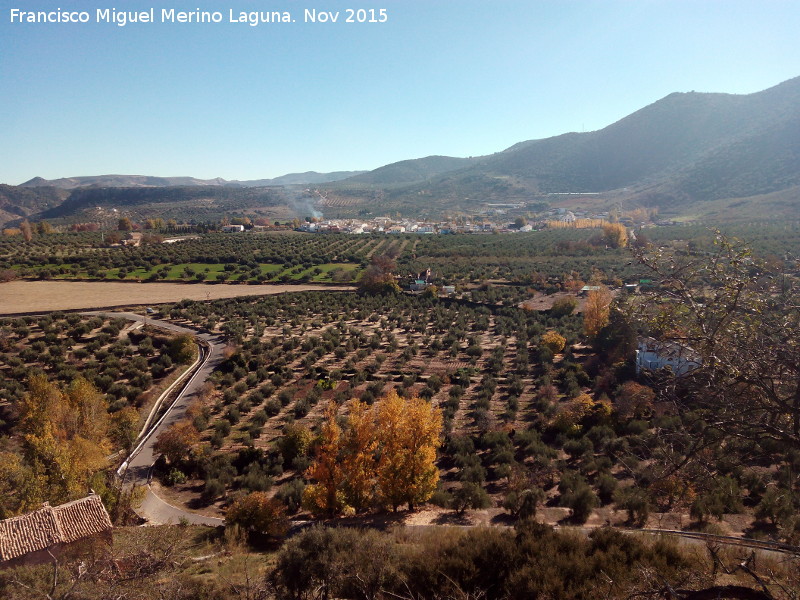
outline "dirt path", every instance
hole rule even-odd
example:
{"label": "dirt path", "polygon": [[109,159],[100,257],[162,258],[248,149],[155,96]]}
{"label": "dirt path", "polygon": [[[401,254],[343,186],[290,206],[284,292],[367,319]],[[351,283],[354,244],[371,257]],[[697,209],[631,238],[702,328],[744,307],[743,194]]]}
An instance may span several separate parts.
{"label": "dirt path", "polygon": [[331,291],[341,291],[354,289],[346,286],[306,285],[229,285],[166,283],[41,281],[13,281],[0,285],[0,315],[7,315],[49,311],[116,307],[121,306],[175,302],[185,299],[198,300],[208,300],[257,295],[266,295],[314,290]]}

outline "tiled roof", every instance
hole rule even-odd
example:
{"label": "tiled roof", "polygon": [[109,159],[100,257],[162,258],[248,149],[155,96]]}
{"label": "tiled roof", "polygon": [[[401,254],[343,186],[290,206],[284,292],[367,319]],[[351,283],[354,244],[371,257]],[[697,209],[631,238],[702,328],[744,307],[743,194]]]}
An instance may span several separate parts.
{"label": "tiled roof", "polygon": [[48,548],[59,543],[69,543],[111,529],[112,524],[99,496],[93,494],[85,498],[54,507],[45,504],[42,508],[27,514],[0,521],[0,562],[19,557],[29,553]]}

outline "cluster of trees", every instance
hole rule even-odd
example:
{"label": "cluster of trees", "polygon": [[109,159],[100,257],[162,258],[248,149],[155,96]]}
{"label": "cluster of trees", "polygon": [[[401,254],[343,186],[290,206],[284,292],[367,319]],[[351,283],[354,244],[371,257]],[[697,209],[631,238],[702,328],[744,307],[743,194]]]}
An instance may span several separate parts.
{"label": "cluster of trees", "polygon": [[[580,336],[580,319],[566,313],[559,317],[512,308],[475,307],[463,302],[442,303],[421,297],[313,294],[295,294],[292,303],[245,299],[183,304],[174,316],[188,316],[201,325],[211,312],[226,324],[236,321],[242,344],[217,373],[222,398],[207,421],[213,443],[220,446],[255,443],[266,420],[284,429],[277,442],[283,469],[294,469],[297,484],[278,493],[294,511],[306,477],[341,481],[344,451],[327,453],[318,476],[307,468],[314,459],[314,439],[334,438],[339,443],[348,436],[347,416],[341,423],[327,421],[323,433],[313,434],[299,423],[315,421],[310,409],[327,397],[344,404],[353,395],[370,404],[390,386],[404,396],[418,395],[441,407],[446,441],[442,468],[458,467],[431,499],[458,510],[490,504],[484,488],[505,489],[504,504],[513,515],[531,514],[548,497],[572,510],[576,520],[586,519],[594,505],[612,503],[617,482],[611,461],[597,461],[613,439],[624,454],[628,442],[639,448],[641,429],[626,429],[629,413],[618,424],[603,393],[615,398],[616,376],[606,376],[596,397],[586,395],[602,365],[596,364],[589,374],[575,358],[570,347]],[[343,484],[322,488],[317,481],[305,495],[317,501],[315,511],[324,515],[332,505],[338,513],[363,504],[348,498]],[[459,358],[475,366],[438,375],[403,362],[419,354],[427,360]],[[466,416],[465,424],[476,427],[463,444],[464,428],[453,429],[457,413]],[[240,476],[228,479],[231,486],[247,485],[245,468],[237,467]],[[563,473],[580,472],[569,486],[556,489]],[[512,423],[518,428],[513,436],[498,430],[502,423]],[[258,470],[273,472],[274,459],[268,460]],[[557,366],[552,364],[554,351],[565,353]],[[525,410],[525,421],[517,421],[518,411]],[[282,425],[283,419],[297,419],[292,425]],[[490,340],[490,349],[483,348],[481,340]],[[569,459],[558,459],[563,448]]]}
{"label": "cluster of trees", "polygon": [[381,294],[386,293],[399,292],[400,288],[395,273],[397,267],[394,256],[390,254],[383,254],[372,258],[369,265],[365,270],[360,279],[359,284],[359,288],[364,292],[371,294]]}
{"label": "cluster of trees", "polygon": [[129,445],[138,431],[138,414],[134,411],[118,411],[110,416],[104,395],[83,378],[77,378],[65,387],[58,386],[43,375],[33,375],[28,382],[28,390],[18,407],[19,419],[16,429],[20,451],[9,449],[0,452],[0,514],[3,518],[35,509],[44,501],[58,504],[87,494],[92,487],[102,491],[106,487],[104,470],[111,447]]}
{"label": "cluster of trees", "polygon": [[[752,507],[757,518],[779,527],[783,536],[791,540],[800,538],[800,522],[791,515],[797,508],[799,485],[796,473],[800,443],[800,296],[796,261],[755,259],[749,248],[718,233],[709,249],[677,253],[668,248],[638,249],[637,256],[659,282],[659,289],[646,294],[637,307],[641,326],[665,344],[680,349],[695,361],[696,368],[681,376],[659,375],[653,381],[661,401],[670,403],[677,418],[673,426],[672,440],[678,440],[683,449],[678,456],[663,456],[660,467],[659,481],[690,480],[692,515],[699,519],[742,511],[742,504]],[[714,475],[703,484],[699,473],[705,468]],[[771,465],[766,473],[757,469],[758,463]]]}
{"label": "cluster of trees", "polygon": [[314,236],[279,233],[237,236],[226,234],[208,234],[176,244],[146,244],[139,247],[107,248],[115,239],[111,232],[104,235],[82,233],[35,236],[30,244],[8,244],[9,253],[1,253],[0,268],[18,267],[24,276],[67,274],[85,277],[98,277],[112,269],[124,269],[128,274],[138,269],[151,274],[168,265],[219,264],[236,266],[237,273],[224,273],[237,280],[247,273],[247,280],[258,279],[263,274],[251,272],[261,265],[280,265],[283,271],[272,273],[266,279],[279,279],[300,268],[307,270],[319,265],[338,264],[355,264],[368,269],[371,257],[385,255],[398,262],[398,268],[389,270],[407,274],[433,269],[435,284],[495,280],[505,280],[517,283],[533,283],[530,263],[535,262],[537,272],[544,273],[554,290],[563,282],[565,272],[578,271],[583,279],[590,278],[595,265],[607,273],[630,276],[621,250],[605,249],[606,243],[598,233],[595,240],[584,231],[568,230],[509,235],[433,236],[403,235],[389,239],[385,236]]}
{"label": "cluster of trees", "polygon": [[[285,434],[277,439],[278,455],[259,461],[258,471],[275,476],[291,468],[300,481],[314,455],[309,442],[315,436],[308,431],[320,414],[316,406],[332,399],[341,405],[354,397],[369,405],[392,388],[401,396],[430,398],[443,409],[443,430],[450,431],[459,412],[483,431],[501,421],[514,422],[520,407],[520,398],[534,369],[539,369],[540,337],[547,329],[556,327],[576,340],[581,322],[574,316],[556,318],[515,308],[479,307],[405,295],[377,296],[349,294],[305,293],[291,296],[291,302],[276,298],[222,300],[211,303],[185,302],[168,311],[176,318],[188,318],[202,327],[212,323],[240,344],[212,377],[218,387],[219,401],[209,404],[209,416],[201,426],[214,448],[262,447],[262,431],[280,429]],[[234,461],[238,475],[209,479],[209,499],[244,488],[251,490],[247,467]],[[475,365],[469,368],[445,373],[426,370],[428,361],[453,359]],[[496,380],[473,387],[484,362]],[[503,402],[502,415],[493,408],[493,397]],[[510,364],[514,369],[507,381],[504,372]],[[486,340],[491,350],[481,347]]]}
{"label": "cluster of trees", "polygon": [[[34,373],[43,373],[52,379],[68,382],[80,375],[104,393],[113,413],[127,406],[140,406],[153,383],[169,374],[181,360],[174,347],[177,342],[165,336],[148,332],[131,332],[127,335],[119,336],[126,323],[125,319],[107,319],[74,314],[52,313],[36,317],[30,316],[0,320],[0,396],[14,404],[22,398],[25,390],[24,382]],[[0,419],[13,421],[13,416],[5,416],[0,408]]]}
{"label": "cluster of trees", "polygon": [[[273,299],[183,303],[169,312],[203,326],[212,320],[242,344],[215,376],[222,397],[206,421],[213,443],[222,447],[255,444],[266,421],[284,429],[277,441],[278,457],[260,459],[258,468],[234,461],[238,475],[227,478],[216,494],[241,485],[252,491],[258,473],[278,473],[277,469],[294,469],[294,478],[278,492],[290,511],[298,508],[315,457],[313,440],[326,437],[301,425],[316,420],[315,404],[332,398],[341,404],[354,396],[369,404],[392,386],[399,395],[428,397],[442,409],[445,443],[439,464],[448,474],[430,500],[458,511],[495,502],[517,516],[534,513],[541,502],[569,508],[575,522],[587,519],[596,506],[613,506],[628,513],[630,523],[645,523],[651,511],[687,511],[700,521],[745,507],[771,518],[786,514],[785,470],[776,473],[774,482],[759,476],[744,447],[696,444],[688,428],[696,415],[674,411],[651,387],[634,382],[630,359],[637,338],[624,312],[598,301],[598,330],[591,341],[596,354],[577,356],[571,346],[585,335],[580,318],[570,314],[573,305],[548,314],[505,307],[476,306],[460,301],[436,301],[425,297],[311,294],[293,295],[291,304]],[[306,496],[319,500],[316,511],[324,514],[330,505],[341,511],[360,503],[346,499],[343,485],[328,495],[316,480]],[[464,360],[470,367],[437,374],[426,372],[424,364],[437,358]],[[349,432],[346,417],[324,432],[340,442]],[[334,482],[341,476],[342,462],[328,461]],[[727,454],[738,457],[739,463],[718,460]],[[485,490],[499,490],[492,500]],[[683,460],[688,468],[673,470]],[[507,422],[515,431],[501,431]],[[342,458],[340,451],[326,456]],[[563,355],[553,363],[555,351]]]}
{"label": "cluster of trees", "polygon": [[50,225],[45,222],[33,225],[26,219],[16,228],[4,228],[2,231],[3,236],[10,237],[20,235],[25,242],[29,242],[33,239],[34,233],[39,233],[41,234],[48,233],[53,230]]}
{"label": "cluster of trees", "polygon": [[211,234],[203,235],[174,244],[148,244],[137,247],[132,246],[108,248],[109,244],[118,240],[111,232],[102,235],[82,233],[54,235],[35,239],[31,244],[15,244],[0,242],[3,257],[0,267],[24,267],[23,272],[34,275],[45,265],[69,265],[81,273],[100,272],[123,268],[130,272],[137,269],[152,270],[168,265],[195,264],[222,264],[251,269],[265,264],[280,265],[287,271],[298,268],[309,269],[315,266],[334,263],[367,264],[371,249],[379,247],[383,240],[370,237],[365,239],[348,236],[309,236],[286,234],[266,234],[235,236],[227,234]]}
{"label": "cluster of trees", "polygon": [[355,399],[349,403],[344,432],[338,423],[336,405],[331,402],[326,411],[326,417],[314,448],[314,460],[307,473],[313,484],[306,486],[303,498],[304,506],[314,514],[332,516],[344,512],[361,512],[377,503],[387,505],[395,511],[404,503],[411,509],[429,499],[435,491],[439,476],[435,461],[442,428],[441,413],[428,402],[417,397],[403,398],[391,391],[371,408]]}
{"label": "cluster of trees", "polygon": [[614,278],[632,279],[638,272],[637,265],[627,265],[626,256],[622,248],[608,248],[601,232],[591,230],[564,229],[505,235],[413,236],[412,252],[405,252],[398,257],[398,263],[402,272],[419,272],[431,267],[434,277],[434,284],[502,280],[520,284],[534,285],[538,290],[550,292],[562,289],[569,273],[575,271],[581,280],[590,280],[595,268],[609,274],[608,284]]}

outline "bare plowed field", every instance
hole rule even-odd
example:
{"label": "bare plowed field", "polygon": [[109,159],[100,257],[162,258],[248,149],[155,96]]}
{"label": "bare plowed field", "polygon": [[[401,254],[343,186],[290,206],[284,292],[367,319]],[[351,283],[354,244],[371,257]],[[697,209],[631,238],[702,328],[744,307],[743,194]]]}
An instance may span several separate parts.
{"label": "bare plowed field", "polygon": [[318,290],[338,291],[354,289],[346,286],[298,285],[224,285],[160,283],[35,281],[13,281],[0,285],[0,314],[5,315],[47,311],[100,308],[131,305],[176,302],[184,299],[207,300],[256,295],[268,295],[288,292]]}

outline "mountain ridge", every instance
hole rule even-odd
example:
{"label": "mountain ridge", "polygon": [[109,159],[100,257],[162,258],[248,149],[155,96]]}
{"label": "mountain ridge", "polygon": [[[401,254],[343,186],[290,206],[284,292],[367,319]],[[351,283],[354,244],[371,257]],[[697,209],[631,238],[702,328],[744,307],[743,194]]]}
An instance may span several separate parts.
{"label": "mountain ridge", "polygon": [[[236,181],[138,176],[99,176],[48,181],[37,177],[18,188],[22,189],[101,190],[107,183],[154,189],[163,183],[165,192],[147,193],[148,202],[173,202],[178,190],[217,189],[213,198],[227,196],[223,189],[271,187],[283,196],[285,206],[335,206],[338,215],[379,211],[429,215],[463,211],[474,212],[489,203],[539,203],[550,194],[600,193],[591,202],[608,206],[653,206],[670,215],[703,213],[695,206],[727,199],[753,199],[768,206],[771,199],[780,198],[780,216],[800,217],[800,200],[795,193],[800,187],[800,76],[764,90],[750,94],[674,92],[601,129],[582,133],[572,132],[542,139],[523,141],[486,156],[463,158],[437,155],[395,162],[366,172],[304,173],[290,174],[272,179]],[[35,202],[23,195],[27,204],[9,202],[10,214],[34,214]],[[53,206],[60,196],[50,192],[44,193],[49,215],[64,213]],[[128,194],[108,194],[119,199],[144,197]],[[237,204],[255,196],[232,195]],[[297,189],[303,184],[315,186],[316,191]],[[185,197],[197,197],[198,192],[186,192]],[[103,199],[100,190],[90,197]],[[270,196],[270,205],[279,200]]]}
{"label": "mountain ridge", "polygon": [[91,187],[109,188],[124,187],[186,187],[199,186],[264,187],[275,185],[295,185],[328,183],[363,173],[367,171],[341,171],[326,173],[321,173],[314,171],[307,171],[302,173],[290,173],[275,178],[254,180],[226,180],[220,177],[209,179],[200,179],[186,176],[182,177],[164,177],[141,175],[108,174],[104,175],[71,177],[48,180],[38,176],[19,185],[24,188],[37,187],[52,187],[68,190]]}

